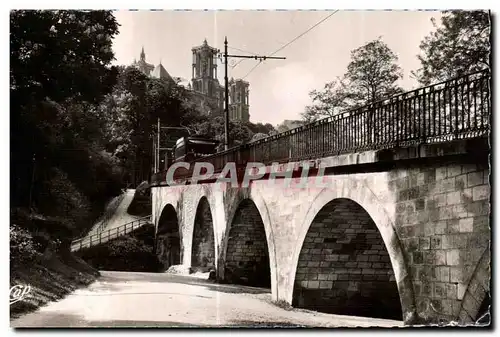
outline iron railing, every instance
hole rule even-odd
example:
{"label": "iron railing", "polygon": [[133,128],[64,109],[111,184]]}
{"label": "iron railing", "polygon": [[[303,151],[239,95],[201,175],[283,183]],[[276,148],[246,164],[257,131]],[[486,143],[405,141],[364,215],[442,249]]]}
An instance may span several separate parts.
{"label": "iron railing", "polygon": [[[491,75],[487,69],[436,84],[400,94],[384,100],[310,123],[306,125],[202,158],[195,161],[211,163],[215,169],[214,173],[220,173],[228,162],[234,162],[237,167],[245,167],[247,162],[257,162],[267,165],[277,162],[281,163],[320,158],[328,156],[367,150],[373,150],[418,144],[445,142],[455,139],[475,138],[487,135],[490,127],[489,119],[491,114],[490,95],[490,85]],[[177,169],[174,178],[181,179],[191,176],[194,165],[188,170]],[[154,175],[152,185],[165,181],[166,171]]]}
{"label": "iron railing", "polygon": [[104,243],[110,240],[129,233],[138,228],[146,224],[151,224],[151,216],[146,216],[132,221],[124,224],[120,226],[104,231],[73,241],[71,245],[71,251],[76,251],[93,246]]}

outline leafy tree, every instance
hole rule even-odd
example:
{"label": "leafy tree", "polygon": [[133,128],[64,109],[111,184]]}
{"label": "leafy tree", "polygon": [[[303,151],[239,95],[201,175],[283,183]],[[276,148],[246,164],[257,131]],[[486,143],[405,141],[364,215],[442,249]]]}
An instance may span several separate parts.
{"label": "leafy tree", "polygon": [[434,82],[441,82],[465,74],[484,69],[489,67],[491,23],[490,22],[490,14],[486,11],[474,11],[455,10],[451,11],[444,11],[441,20],[441,25],[437,24],[433,17],[432,22],[436,30],[429,35],[421,42],[420,47],[422,54],[418,56],[421,63],[421,68],[412,73],[422,85],[428,85]]}
{"label": "leafy tree", "polygon": [[[224,118],[219,116],[214,118],[206,118],[203,122],[193,125],[193,128],[196,130],[197,134],[203,135],[220,141],[222,146],[224,143],[225,132],[224,125]],[[243,123],[239,121],[230,121],[229,127],[230,147],[240,145],[249,141],[250,141],[253,135],[252,131]]]}
{"label": "leafy tree", "polygon": [[[379,115],[375,120],[375,107],[371,104],[403,92],[402,88],[397,83],[402,77],[402,70],[397,63],[398,58],[386,44],[379,38],[356,49],[351,52],[351,60],[343,77],[326,84],[323,91],[312,91],[310,94],[315,104],[306,108],[302,116],[305,121],[310,122],[315,121],[321,118],[335,116],[346,110],[364,107],[356,117],[345,121],[330,135],[321,136],[339,139],[350,139],[350,146],[378,137],[388,131],[391,121]],[[352,130],[358,131],[354,136]]]}
{"label": "leafy tree", "polygon": [[343,77],[326,84],[323,91],[314,90],[310,94],[314,104],[306,108],[306,110],[302,115],[303,119],[309,122],[321,118],[334,116],[346,110],[359,107],[370,104],[391,96],[402,92],[402,89],[397,85],[397,81],[402,78],[402,69],[397,65],[398,58],[382,40],[378,39],[356,49],[351,52],[351,60]]}
{"label": "leafy tree", "polygon": [[302,115],[304,121],[308,123],[321,118],[330,117],[338,114],[344,111],[350,107],[348,99],[349,99],[349,90],[346,85],[345,80],[338,78],[338,79],[325,84],[323,91],[314,90],[310,92],[310,96],[314,104],[310,106],[307,106],[305,111]]}
{"label": "leafy tree", "polygon": [[10,22],[10,64],[11,94],[17,98],[41,100],[48,97],[58,103],[69,97],[92,102],[98,101],[114,82],[116,69],[108,67],[113,58],[112,45],[112,37],[118,33],[118,25],[111,11],[81,11],[67,10],[55,11],[39,10],[35,11],[27,10],[11,11]]}
{"label": "leafy tree", "polygon": [[[108,197],[120,190],[114,175],[113,162],[101,144],[103,122],[95,105],[111,90],[118,70],[110,66],[113,56],[111,48],[113,36],[118,33],[118,25],[111,11],[35,11],[23,10],[10,12],[10,25],[11,157],[11,207],[25,207],[29,204],[39,212],[55,213],[69,220],[88,224],[89,220],[79,216],[88,212],[87,201],[91,200],[93,211],[97,211]],[[56,200],[68,200],[64,207],[57,209]],[[86,204],[79,215],[76,209]],[[47,198],[54,198],[52,204]]]}
{"label": "leafy tree", "polygon": [[272,124],[268,123],[264,124],[260,123],[255,123],[247,122],[245,125],[250,129],[252,133],[256,134],[257,133],[269,134],[270,132],[275,131],[275,129]]}
{"label": "leafy tree", "polygon": [[356,49],[351,52],[351,61],[348,66],[347,71],[344,77],[348,87],[347,94],[347,98],[352,101],[351,105],[355,107],[370,104],[402,92],[402,89],[397,85],[397,81],[403,77],[401,67],[397,64],[398,58],[385,43],[379,39],[370,42],[362,47]]}

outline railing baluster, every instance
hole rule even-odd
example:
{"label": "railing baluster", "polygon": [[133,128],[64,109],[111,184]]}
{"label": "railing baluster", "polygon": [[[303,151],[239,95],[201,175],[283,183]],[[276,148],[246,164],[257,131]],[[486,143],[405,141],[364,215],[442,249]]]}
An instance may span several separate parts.
{"label": "railing baluster", "polygon": [[456,82],[454,87],[455,101],[455,121],[454,125],[455,131],[454,129],[455,137],[456,138],[458,138],[458,89],[457,84]]}
{"label": "railing baluster", "polygon": [[422,124],[423,124],[421,136],[424,140],[424,142],[427,137],[426,122],[427,116],[426,118],[427,112],[426,101],[426,97],[427,93],[425,87],[423,90],[422,102],[423,108],[423,113]]}

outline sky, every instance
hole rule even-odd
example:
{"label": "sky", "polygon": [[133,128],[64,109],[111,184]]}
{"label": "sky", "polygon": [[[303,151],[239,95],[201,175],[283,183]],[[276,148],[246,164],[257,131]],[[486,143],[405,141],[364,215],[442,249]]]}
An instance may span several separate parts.
{"label": "sky", "polygon": [[[350,59],[351,51],[371,41],[380,37],[399,58],[398,62],[405,74],[399,85],[408,90],[418,87],[416,81],[410,77],[410,72],[420,67],[417,56],[420,52],[419,44],[433,29],[431,17],[440,18],[439,12],[429,11],[345,11],[341,10],[280,51],[274,56],[284,56],[287,60],[266,60],[250,71],[260,62],[252,59],[243,61],[233,68],[238,59],[229,61],[229,78],[243,78],[249,82],[250,121],[276,125],[287,119],[299,119],[306,106],[312,103],[309,91],[322,89],[326,83],[345,73]],[[191,80],[192,47],[201,45],[205,37],[210,46],[223,50],[224,37],[227,36],[229,54],[257,55],[269,55],[285,45],[332,13],[327,11],[143,11],[116,11],[115,15],[120,26],[120,32],[113,42],[116,64],[128,65],[138,58],[143,46],[147,61],[155,65],[161,63],[172,76]],[[224,84],[224,65],[219,61],[218,72],[219,83]]]}

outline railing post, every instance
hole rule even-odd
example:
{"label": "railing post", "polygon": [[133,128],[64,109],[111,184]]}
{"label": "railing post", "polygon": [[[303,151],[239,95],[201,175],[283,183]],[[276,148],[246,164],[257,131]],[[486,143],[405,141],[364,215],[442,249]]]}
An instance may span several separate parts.
{"label": "railing post", "polygon": [[[422,120],[422,124],[423,124],[422,128],[421,137],[424,143],[427,137],[426,128],[426,114],[427,110],[426,105],[426,88],[424,88],[423,91],[423,95],[422,102],[423,110],[422,115],[423,113]],[[430,112],[429,110],[429,114],[430,116]]]}
{"label": "railing post", "polygon": [[102,244],[102,232],[100,232],[99,235],[99,244]]}
{"label": "railing post", "polygon": [[457,86],[458,80],[455,80],[454,86],[455,90],[455,131],[455,138],[458,139],[458,84]]}

